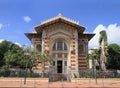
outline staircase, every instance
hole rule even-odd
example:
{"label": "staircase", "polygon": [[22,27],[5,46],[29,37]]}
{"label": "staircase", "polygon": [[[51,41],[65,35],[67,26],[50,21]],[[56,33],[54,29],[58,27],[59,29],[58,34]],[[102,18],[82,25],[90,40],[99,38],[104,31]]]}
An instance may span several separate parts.
{"label": "staircase", "polygon": [[67,81],[67,77],[66,74],[59,73],[55,73],[57,74],[54,74],[54,81]]}

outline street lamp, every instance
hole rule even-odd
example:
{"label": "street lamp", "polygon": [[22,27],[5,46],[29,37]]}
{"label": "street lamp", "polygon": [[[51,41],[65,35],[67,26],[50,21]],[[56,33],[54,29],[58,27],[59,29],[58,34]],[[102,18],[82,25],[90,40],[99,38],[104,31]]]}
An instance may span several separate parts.
{"label": "street lamp", "polygon": [[30,55],[29,48],[28,46],[25,46],[24,49],[25,61],[25,69],[24,80],[24,84],[26,84],[27,73],[27,69],[29,68],[27,68],[28,62],[28,58],[26,58]]}
{"label": "street lamp", "polygon": [[25,59],[25,69],[24,80],[24,84],[26,84],[27,71],[28,67],[27,69],[28,61],[27,60],[28,54],[25,54],[26,59],[25,57],[26,61]]}

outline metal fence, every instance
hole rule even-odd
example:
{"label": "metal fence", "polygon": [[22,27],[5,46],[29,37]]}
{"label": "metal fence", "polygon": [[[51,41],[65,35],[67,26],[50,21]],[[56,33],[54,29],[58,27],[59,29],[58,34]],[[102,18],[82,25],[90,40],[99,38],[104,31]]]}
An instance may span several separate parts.
{"label": "metal fence", "polygon": [[[107,77],[108,78],[116,78],[119,79],[120,77],[120,71],[118,70],[109,70],[103,71],[91,69],[92,70],[79,70],[78,74],[74,74],[74,78],[75,77],[74,79],[73,77],[71,82],[64,81],[62,76],[65,76],[63,75],[59,76],[61,77],[58,77],[59,79],[55,82],[51,83],[49,79],[48,78],[49,77],[51,77],[47,74],[49,73],[45,73],[44,77],[48,77],[45,79],[42,79],[41,77],[41,73],[37,74],[39,73],[33,73],[35,72],[31,73],[29,70],[27,73],[27,77],[30,77],[26,79],[24,78],[25,76],[25,70],[19,69],[20,70],[14,69],[0,69],[0,77],[4,77],[10,77],[11,78],[10,79],[8,78],[7,79],[6,81],[2,80],[0,80],[0,88],[1,86],[1,85],[5,85],[4,87],[5,88],[6,88],[7,85],[4,84],[8,83],[7,82],[11,83],[9,84],[11,88],[18,88],[16,87],[21,88],[91,88],[96,87],[100,88],[109,87],[110,84],[110,88],[112,86],[117,86],[116,84],[119,84],[119,81],[116,83],[116,81],[108,81]],[[19,77],[16,79],[14,79],[16,77]],[[12,76],[13,78],[14,77],[13,79],[11,79]],[[57,76],[56,74],[56,78]],[[112,79],[108,79],[110,80]],[[14,86],[15,85],[17,86]]]}
{"label": "metal fence", "polygon": [[92,69],[94,70],[80,70],[79,73],[79,78],[96,78],[94,77],[101,78],[120,78],[120,70],[105,70],[107,71],[96,70]]}
{"label": "metal fence", "polygon": [[[74,76],[72,77],[77,78],[93,78],[97,77],[98,78],[120,78],[120,70],[109,70],[103,71],[91,69],[92,70],[79,70],[78,74],[73,74]],[[25,70],[21,69],[0,69],[0,77],[24,77],[25,75]],[[35,73],[33,72],[27,71],[27,77],[33,77],[31,78],[41,77],[48,78],[49,77],[49,73],[44,73],[44,76],[42,76],[42,73]]]}
{"label": "metal fence", "polygon": [[0,77],[24,77],[25,75],[28,77],[34,77],[32,78],[36,77],[40,77],[40,74],[28,71],[27,70],[27,74],[26,74],[26,70],[20,69],[0,69]]}

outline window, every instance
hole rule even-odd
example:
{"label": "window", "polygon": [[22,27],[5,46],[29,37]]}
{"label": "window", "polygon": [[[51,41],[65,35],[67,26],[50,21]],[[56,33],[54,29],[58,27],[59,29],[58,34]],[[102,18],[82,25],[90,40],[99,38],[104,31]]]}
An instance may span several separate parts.
{"label": "window", "polygon": [[64,44],[64,50],[67,50],[67,47],[65,43]]}
{"label": "window", "polygon": [[58,58],[62,58],[63,53],[62,55],[62,53],[58,53],[57,56]]}
{"label": "window", "polygon": [[79,45],[78,48],[78,54],[83,54],[84,52],[84,46],[83,45]]}
{"label": "window", "polygon": [[57,42],[57,50],[63,50],[63,43],[61,42]]}
{"label": "window", "polygon": [[65,42],[61,41],[56,41],[53,46],[52,48],[53,52],[53,57],[56,58],[60,58],[58,59],[63,58],[67,58],[68,54],[67,50],[67,46]]}
{"label": "window", "polygon": [[65,60],[64,65],[67,66],[67,61],[66,62]]}
{"label": "window", "polygon": [[55,42],[53,46],[53,51],[55,50],[59,50],[57,51],[62,50],[67,50],[67,46],[65,42],[59,41],[57,42]]}
{"label": "window", "polygon": [[41,50],[41,45],[37,45],[36,48],[40,53],[42,49]]}
{"label": "window", "polygon": [[67,58],[67,53],[64,53],[64,58]]}
{"label": "window", "polygon": [[53,50],[56,50],[56,43],[54,43]]}

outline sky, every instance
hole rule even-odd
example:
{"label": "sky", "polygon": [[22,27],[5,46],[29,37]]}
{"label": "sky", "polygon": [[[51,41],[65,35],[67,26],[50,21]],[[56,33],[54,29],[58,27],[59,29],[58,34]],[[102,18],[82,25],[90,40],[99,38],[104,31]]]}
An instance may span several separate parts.
{"label": "sky", "polygon": [[102,30],[106,30],[108,37],[108,42],[109,44],[114,43],[116,43],[120,45],[120,0],[0,0],[0,42],[4,40],[8,40],[20,45],[25,45],[23,44],[31,45],[30,41],[28,39],[24,34],[25,33],[33,32],[34,30],[34,26],[38,25],[43,21],[48,20],[46,19],[52,18],[56,16],[60,13],[64,16],[68,18],[72,19],[78,22],[79,22],[80,25],[86,27],[85,33],[86,32],[93,33],[97,34],[90,40],[89,44],[89,48],[97,47],[98,46],[99,32]]}

